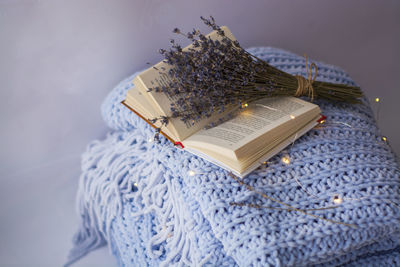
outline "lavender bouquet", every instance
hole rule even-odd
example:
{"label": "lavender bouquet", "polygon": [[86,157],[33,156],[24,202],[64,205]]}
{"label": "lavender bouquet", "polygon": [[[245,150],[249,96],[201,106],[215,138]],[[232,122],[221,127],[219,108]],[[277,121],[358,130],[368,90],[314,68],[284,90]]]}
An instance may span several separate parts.
{"label": "lavender bouquet", "polygon": [[[317,67],[313,62],[309,67],[306,58],[307,73],[306,77],[286,73],[270,65],[265,61],[249,53],[240,46],[239,42],[226,37],[223,29],[215,23],[214,19],[211,15],[209,20],[201,16],[201,20],[218,33],[219,40],[212,40],[196,29],[184,35],[177,27],[172,32],[185,36],[193,43],[192,48],[183,50],[181,46],[171,39],[172,46],[169,50],[159,49],[164,58],[164,62],[172,67],[168,70],[159,70],[161,74],[170,76],[167,86],[150,88],[149,90],[165,93],[175,100],[171,105],[172,117],[179,118],[186,123],[194,123],[202,118],[209,117],[216,112],[222,112],[228,107],[245,107],[248,103],[261,98],[280,96],[307,96],[311,99],[322,98],[334,101],[341,101],[351,103],[359,103],[362,92],[359,87],[316,81]],[[168,123],[168,117],[158,118],[164,125]],[[314,75],[311,74],[314,68]]]}

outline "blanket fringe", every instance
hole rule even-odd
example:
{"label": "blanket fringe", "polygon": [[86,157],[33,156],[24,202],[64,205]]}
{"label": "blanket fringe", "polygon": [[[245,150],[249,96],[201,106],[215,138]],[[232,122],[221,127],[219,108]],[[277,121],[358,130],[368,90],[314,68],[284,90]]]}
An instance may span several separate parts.
{"label": "blanket fringe", "polygon": [[[95,141],[90,144],[82,157],[82,173],[79,183],[77,197],[77,210],[80,215],[81,224],[73,240],[73,247],[68,256],[65,266],[70,265],[85,255],[94,250],[107,244],[110,226],[113,219],[121,213],[122,207],[121,194],[119,184],[119,180],[124,179],[123,174],[123,170],[121,170],[120,175],[115,176],[111,175],[121,162],[117,162],[113,151],[109,151],[109,147],[113,147],[113,140],[119,136],[115,133],[108,136],[113,135],[115,138],[107,138],[105,142]],[[124,153],[124,149],[117,149],[120,153]],[[101,168],[101,166],[110,166],[107,168]]]}
{"label": "blanket fringe", "polygon": [[[157,219],[156,232],[149,241],[146,249],[149,257],[161,260],[160,266],[168,266],[172,265],[181,266],[188,265],[193,266],[204,259],[191,259],[199,253],[193,253],[195,242],[191,242],[189,233],[185,231],[188,224],[181,214],[185,213],[181,209],[187,205],[183,199],[177,199],[180,195],[172,174],[156,160],[150,164],[146,159],[154,156],[154,146],[163,147],[147,141],[148,137],[154,133],[149,129],[144,131],[139,135],[131,135],[122,142],[121,132],[110,133],[106,141],[95,141],[90,144],[82,159],[82,172],[79,185],[77,199],[77,209],[81,218],[81,225],[73,241],[74,246],[70,252],[65,267],[70,265],[91,251],[107,244],[111,240],[110,231],[113,219],[121,215],[123,204],[128,201],[132,202],[138,210],[130,216],[140,216],[150,213],[155,214]],[[134,169],[141,169],[142,173],[136,173]],[[141,164],[147,165],[142,168]]]}

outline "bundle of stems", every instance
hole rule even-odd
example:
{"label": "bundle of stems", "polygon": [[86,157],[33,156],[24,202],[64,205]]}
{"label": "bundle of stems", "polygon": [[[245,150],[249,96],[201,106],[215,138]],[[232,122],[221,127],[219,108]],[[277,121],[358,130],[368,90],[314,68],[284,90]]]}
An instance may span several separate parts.
{"label": "bundle of stems", "polygon": [[[319,98],[350,103],[359,103],[362,92],[359,87],[319,81],[315,81],[317,74],[317,66],[313,63],[309,66],[305,57],[306,69],[306,76],[292,75],[272,66],[267,62],[248,52],[240,46],[239,42],[226,37],[224,31],[215,22],[213,16],[208,19],[201,17],[202,21],[218,33],[219,38],[214,40],[206,36],[196,29],[184,35],[177,27],[173,32],[184,36],[194,44],[191,48],[183,50],[172,38],[171,42],[172,46],[168,51],[160,48],[160,52],[164,57],[164,62],[172,67],[168,70],[160,73],[169,77],[167,86],[158,86],[148,89],[165,93],[175,100],[171,105],[171,117],[179,117],[183,122],[192,124],[205,117],[209,117],[216,112],[222,112],[228,107],[236,106],[240,107],[252,101],[267,97],[286,96],[307,96],[312,100]],[[165,116],[161,119],[165,121]]]}

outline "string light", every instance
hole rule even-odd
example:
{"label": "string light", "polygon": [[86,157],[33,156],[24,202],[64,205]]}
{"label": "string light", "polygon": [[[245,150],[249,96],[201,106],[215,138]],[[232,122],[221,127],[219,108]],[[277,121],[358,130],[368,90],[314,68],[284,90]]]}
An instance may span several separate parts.
{"label": "string light", "polygon": [[266,108],[270,110],[284,112],[283,110],[279,110],[275,108],[270,107],[262,104],[256,104],[256,106],[260,106],[264,108]]}
{"label": "string light", "polygon": [[270,163],[267,161],[263,161],[265,162],[260,163],[266,167],[270,166],[268,164]]}
{"label": "string light", "polygon": [[376,108],[375,117],[377,122],[379,122],[380,106],[381,106],[380,101],[382,100],[378,97],[376,97],[375,100],[376,104],[377,103],[376,107],[378,108]]}
{"label": "string light", "polygon": [[[367,197],[359,198],[361,199],[351,198],[343,198],[339,195],[334,195],[332,198],[333,203],[336,205],[340,205],[345,201],[360,201]],[[288,166],[291,162],[289,155],[284,155],[286,156],[282,156],[281,161],[283,163]],[[303,190],[308,194],[318,199],[322,199],[318,197],[319,196],[314,195],[307,191],[307,189],[303,187],[296,177],[295,176],[296,181]],[[341,124],[350,128],[354,128],[349,124],[344,122],[336,121],[330,121],[330,123],[337,124]],[[271,107],[266,106],[261,104],[256,104],[257,106],[261,106],[265,108],[267,108],[271,110],[280,111]],[[379,97],[375,97],[375,102],[380,104],[381,99]],[[319,121],[320,126],[321,125],[326,123],[326,119],[323,119]],[[382,141],[387,142],[387,137],[382,135],[381,139]],[[288,114],[291,119],[295,119],[296,117],[292,114]],[[191,176],[195,175],[194,171],[189,171],[189,175]],[[264,165],[267,165],[268,163],[269,162],[265,161],[261,163]],[[242,104],[242,108],[246,107],[249,105],[247,104]],[[378,106],[378,116],[379,114],[379,104]]]}
{"label": "string light", "polygon": [[189,176],[193,176],[196,175],[196,172],[192,170],[189,170],[188,173]]}
{"label": "string light", "polygon": [[153,138],[150,138],[149,137],[148,142],[153,142]]}
{"label": "string light", "polygon": [[[238,177],[236,177],[233,173],[229,172],[228,175],[230,176],[237,182],[248,190],[253,192],[261,196],[262,197],[274,202],[278,203],[284,206],[289,210],[296,211],[302,213],[306,215],[312,216],[319,219],[333,223],[338,224],[344,225],[356,228],[357,226],[353,224],[350,224],[339,221],[334,220],[325,218],[317,215],[308,213],[308,210],[296,208],[279,200],[277,200],[260,191],[257,190],[252,186],[244,182]],[[329,208],[336,208],[334,207],[326,207]],[[327,208],[322,208],[322,209],[326,209]],[[321,210],[321,208],[320,209],[317,210]]]}
{"label": "string light", "polygon": [[340,205],[343,201],[342,197],[341,199],[339,195],[335,195],[333,198],[333,201],[334,203],[339,205],[339,203]]}
{"label": "string light", "polygon": [[245,108],[249,106],[247,105],[249,104],[245,103],[240,106],[243,108]]}
{"label": "string light", "polygon": [[290,160],[289,156],[285,156],[281,158],[281,160],[284,164],[289,165],[290,164]]}
{"label": "string light", "polygon": [[[340,124],[350,128],[354,128],[349,124],[344,122],[338,121],[329,121],[328,125],[329,124]],[[326,120],[322,120],[318,123],[321,124],[327,123],[326,122]]]}
{"label": "string light", "polygon": [[134,192],[138,191],[138,185],[135,181],[132,186],[132,191]]}
{"label": "string light", "polygon": [[297,140],[298,132],[296,132],[295,136],[293,138],[292,143],[290,148],[292,148],[296,140]]}

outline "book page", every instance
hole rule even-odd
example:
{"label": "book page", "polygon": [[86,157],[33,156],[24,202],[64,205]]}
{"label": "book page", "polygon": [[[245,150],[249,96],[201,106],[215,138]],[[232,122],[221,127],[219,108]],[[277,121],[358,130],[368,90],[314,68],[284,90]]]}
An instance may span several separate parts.
{"label": "book page", "polygon": [[148,101],[146,97],[135,87],[134,87],[129,90],[129,91],[125,100],[128,105],[132,107],[144,117],[147,119],[151,119],[153,118],[153,114],[157,113],[156,112],[154,108]]}
{"label": "book page", "polygon": [[[133,81],[135,85],[154,105],[154,109],[157,114],[154,114],[154,117],[165,116],[170,116],[171,114],[170,108],[172,103],[175,99],[169,97],[165,94],[152,91],[148,92],[148,88],[152,88],[156,86],[167,86],[170,79],[167,74],[160,74],[161,71],[167,73],[171,66],[163,62],[161,62],[150,68],[138,75]],[[178,118],[170,119],[170,124],[174,129],[179,140],[183,140],[208,124],[213,121],[215,121],[230,111],[228,108],[224,113],[217,113],[209,118],[204,118],[198,121],[193,125],[190,123],[185,123]],[[220,28],[222,28],[228,38],[235,40],[235,38],[226,26]],[[215,40],[222,38],[214,31],[205,36]],[[193,45],[189,45],[182,50],[186,50]]]}
{"label": "book page", "polygon": [[[142,117],[148,121],[154,117],[153,114],[157,111],[155,111],[153,106],[148,102],[148,100],[137,88],[133,87],[129,91],[125,100],[125,104],[126,104],[131,108],[141,115]],[[162,127],[162,132],[163,132],[171,138],[176,141],[177,137],[173,134],[175,133],[168,128],[170,127]],[[158,121],[152,125],[159,128],[162,126],[160,122]]]}
{"label": "book page", "polygon": [[[274,142],[270,143],[264,147],[260,147],[259,153],[254,154],[250,157],[244,161],[233,160],[226,156],[216,152],[208,150],[203,147],[186,147],[186,150],[227,170],[242,178],[261,165],[276,154],[299,138],[319,123],[316,121],[322,117],[319,115],[310,120],[305,126],[298,128],[294,131],[287,131],[284,135],[280,135]],[[293,134],[288,134],[290,132]]]}
{"label": "book page", "polygon": [[285,128],[288,129],[294,125],[299,125],[305,123],[313,117],[320,113],[319,107],[315,105],[294,97],[279,97],[275,98],[265,98],[252,103],[235,117],[211,129],[203,129],[186,139],[184,143],[190,146],[202,144],[202,146],[207,146],[209,150],[214,150],[221,151],[222,147],[225,153],[232,154],[227,151],[232,151],[237,157],[239,151],[249,150],[252,142],[256,142],[260,136],[268,134],[264,141],[272,140],[278,136]]}

